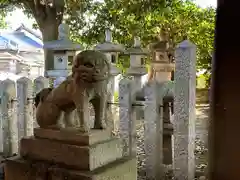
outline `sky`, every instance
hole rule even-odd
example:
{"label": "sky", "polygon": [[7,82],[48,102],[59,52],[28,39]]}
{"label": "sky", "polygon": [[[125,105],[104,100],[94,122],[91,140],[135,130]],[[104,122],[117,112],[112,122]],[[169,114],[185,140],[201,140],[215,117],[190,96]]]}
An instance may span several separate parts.
{"label": "sky", "polygon": [[[20,9],[17,9],[17,10],[11,13],[12,14],[7,16],[6,21],[9,23],[10,27],[8,28],[12,29],[15,29],[21,25],[22,23],[27,26],[27,27],[32,28],[32,26],[33,20],[26,17]],[[206,7],[211,6],[216,7],[217,1],[218,0],[194,0],[198,5],[202,7]]]}
{"label": "sky", "polygon": [[217,0],[195,0],[196,3],[202,7],[206,7],[211,6],[216,7],[217,5]]}

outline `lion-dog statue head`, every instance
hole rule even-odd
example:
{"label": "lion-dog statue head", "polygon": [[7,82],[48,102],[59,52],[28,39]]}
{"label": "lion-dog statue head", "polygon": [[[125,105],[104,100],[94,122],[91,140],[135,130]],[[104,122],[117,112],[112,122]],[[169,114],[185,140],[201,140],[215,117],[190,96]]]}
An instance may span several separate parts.
{"label": "lion-dog statue head", "polygon": [[76,81],[77,82],[92,83],[96,83],[100,81],[103,81],[108,79],[110,74],[110,65],[108,62],[106,55],[98,51],[88,50],[87,50],[78,54],[75,58],[72,69],[73,74],[72,75]]}

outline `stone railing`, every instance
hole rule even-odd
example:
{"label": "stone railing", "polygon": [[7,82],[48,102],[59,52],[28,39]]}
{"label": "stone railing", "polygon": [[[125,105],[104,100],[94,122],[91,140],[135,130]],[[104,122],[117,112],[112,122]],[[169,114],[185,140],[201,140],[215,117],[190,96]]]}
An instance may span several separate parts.
{"label": "stone railing", "polygon": [[[166,144],[171,144],[171,140],[173,143],[172,154],[172,165],[174,172],[174,176],[178,179],[194,179],[195,169],[195,160],[194,156],[195,142],[195,123],[196,85],[196,47],[188,41],[183,41],[177,48],[175,54],[176,61],[175,78],[174,82],[169,81],[161,82],[153,81],[149,83],[142,89],[144,96],[144,101],[138,102],[135,97],[137,91],[134,80],[124,79],[121,80],[119,86],[119,106],[120,110],[119,131],[125,148],[124,151],[127,155],[136,153],[136,132],[135,128],[136,120],[136,106],[142,106],[144,109],[144,142],[146,159],[145,166],[147,178],[152,179],[161,179],[164,175],[164,157],[169,153],[164,151]],[[172,121],[173,129],[173,138],[166,136],[166,130],[169,129],[164,122],[164,97],[173,97],[174,101],[174,120]],[[166,143],[166,138],[169,142]]]}

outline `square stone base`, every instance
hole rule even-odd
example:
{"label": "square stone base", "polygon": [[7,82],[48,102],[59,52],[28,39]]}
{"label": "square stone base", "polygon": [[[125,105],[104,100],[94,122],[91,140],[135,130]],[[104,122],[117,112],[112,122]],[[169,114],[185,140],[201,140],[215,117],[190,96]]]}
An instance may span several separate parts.
{"label": "square stone base", "polygon": [[113,138],[105,131],[100,130],[96,131],[91,134],[81,134],[74,131],[65,131],[53,130],[35,129],[35,137],[29,137],[21,139],[20,150],[20,155],[25,159],[30,160],[47,161],[53,163],[59,164],[63,167],[80,170],[89,170],[91,171],[114,161],[118,159],[122,158],[123,150],[120,138]]}
{"label": "square stone base", "polygon": [[54,140],[64,142],[68,144],[77,145],[87,145],[87,146],[91,145],[105,141],[109,140],[112,138],[112,134],[110,130],[96,130],[92,129],[89,134],[85,133],[84,134],[80,132],[79,132],[77,128],[72,128],[52,129],[48,129],[38,128],[34,128],[34,137],[36,138],[40,138]]}
{"label": "square stone base", "polygon": [[137,180],[137,165],[136,158],[124,158],[97,169],[93,171],[81,171],[71,170],[64,168],[55,167],[43,162],[34,163],[20,159],[16,160],[7,160],[5,164],[5,180],[37,180],[35,179],[44,180],[66,180],[64,179],[71,180]]}

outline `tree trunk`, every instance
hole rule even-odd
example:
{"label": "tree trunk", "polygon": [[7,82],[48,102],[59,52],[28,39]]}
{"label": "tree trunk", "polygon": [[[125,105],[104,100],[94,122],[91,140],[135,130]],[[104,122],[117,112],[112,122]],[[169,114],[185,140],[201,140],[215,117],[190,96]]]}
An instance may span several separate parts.
{"label": "tree trunk", "polygon": [[[42,33],[43,38],[43,42],[55,40],[57,40],[58,34],[58,28],[59,24],[55,22],[57,21],[53,19],[49,21],[42,24],[40,28]],[[44,51],[45,65],[45,73],[46,75],[46,71],[51,70],[54,68],[54,61],[53,52],[54,51],[45,49]]]}
{"label": "tree trunk", "polygon": [[[58,27],[61,22],[63,17],[64,7],[64,0],[59,0],[53,1],[55,6],[51,6],[45,2],[47,4],[43,4],[41,0],[36,0],[34,1],[24,1],[24,6],[25,8],[30,10],[38,25],[43,37],[43,42],[55,40],[57,40],[58,34]],[[49,50],[44,50],[45,70],[45,77],[46,75],[46,71],[51,70],[55,67],[54,66],[53,51]]]}

